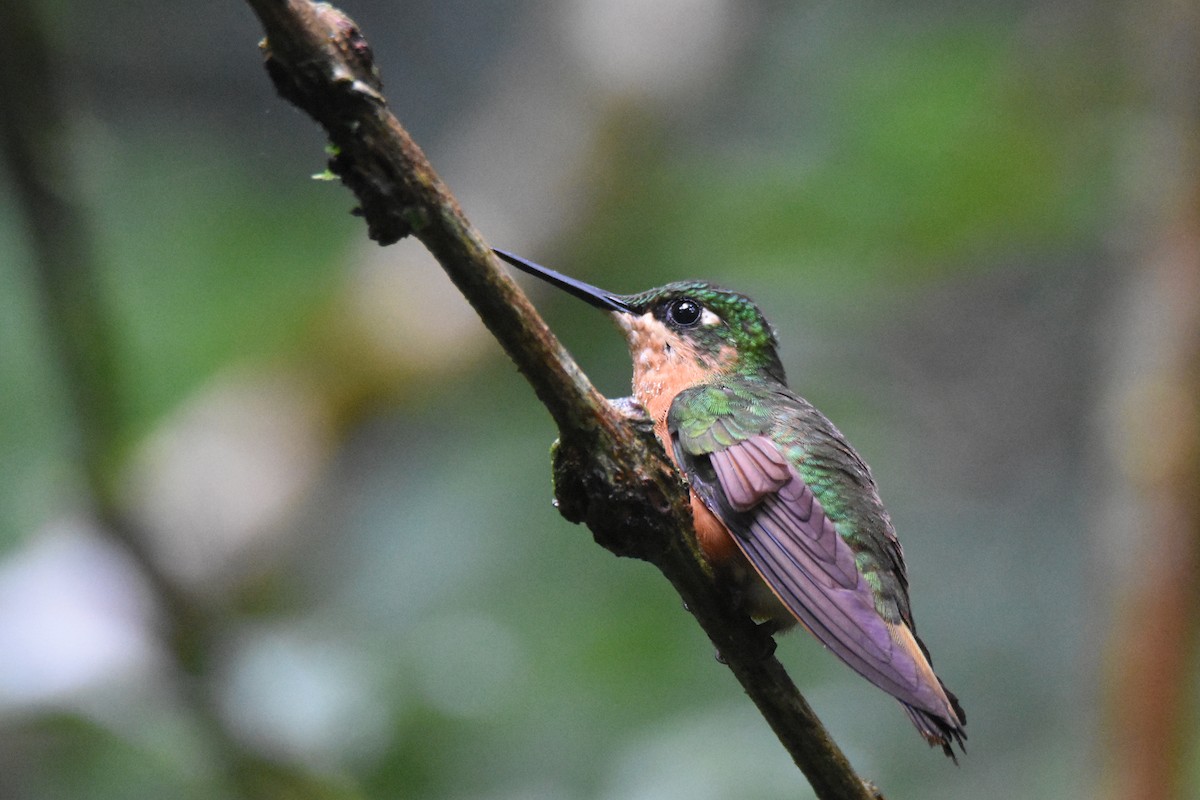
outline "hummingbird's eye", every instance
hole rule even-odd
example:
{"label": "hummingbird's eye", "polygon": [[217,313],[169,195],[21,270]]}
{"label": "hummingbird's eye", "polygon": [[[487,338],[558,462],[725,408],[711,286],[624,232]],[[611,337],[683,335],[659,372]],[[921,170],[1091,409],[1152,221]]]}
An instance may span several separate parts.
{"label": "hummingbird's eye", "polygon": [[700,320],[703,310],[699,303],[687,298],[680,298],[671,302],[667,309],[668,320],[684,327],[689,327],[694,325]]}

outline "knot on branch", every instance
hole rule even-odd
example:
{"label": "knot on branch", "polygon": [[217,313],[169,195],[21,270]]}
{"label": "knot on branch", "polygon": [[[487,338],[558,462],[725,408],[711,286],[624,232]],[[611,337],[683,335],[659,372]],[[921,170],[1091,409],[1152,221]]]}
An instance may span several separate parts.
{"label": "knot on branch", "polygon": [[369,45],[354,22],[340,10],[324,3],[313,3],[306,7],[312,24],[304,29],[305,34],[325,33],[314,44],[321,52],[321,57],[315,59],[305,51],[296,48],[290,38],[279,39],[269,36],[260,42],[266,69],[281,96],[308,112],[324,125],[328,121],[348,126],[363,113],[362,103],[385,105],[382,80]]}
{"label": "knot on branch", "polygon": [[587,524],[596,542],[618,556],[634,558],[658,564],[667,552],[679,545],[681,531],[687,529],[690,509],[685,488],[651,432],[643,432],[636,426],[625,426],[632,435],[622,441],[610,441],[602,446],[573,435],[556,441],[552,449],[554,491],[559,512],[569,521]]}
{"label": "knot on branch", "polygon": [[328,167],[360,200],[353,213],[366,218],[371,238],[386,246],[428,225],[427,204],[418,198],[434,183],[430,174],[419,174],[405,168],[425,160],[389,112],[382,91],[384,86],[369,45],[354,21],[338,9],[324,3],[289,2],[291,14],[281,12],[275,4],[255,3],[269,35],[260,43],[266,69],[280,95],[315,119],[325,129],[332,146]]}

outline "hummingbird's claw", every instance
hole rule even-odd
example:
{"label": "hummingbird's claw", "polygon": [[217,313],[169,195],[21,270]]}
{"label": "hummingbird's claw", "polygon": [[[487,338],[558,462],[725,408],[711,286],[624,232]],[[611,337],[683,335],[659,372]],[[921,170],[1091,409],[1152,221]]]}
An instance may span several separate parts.
{"label": "hummingbird's claw", "polygon": [[[756,652],[752,653],[755,659],[761,661],[772,657],[776,653],[777,644],[773,635],[785,627],[773,619],[754,625],[758,640],[755,646]],[[718,649],[714,654],[715,659],[722,664],[728,664],[723,654]]]}
{"label": "hummingbird's claw", "polygon": [[643,433],[652,434],[655,425],[643,405],[633,397],[622,397],[609,400],[610,405],[630,424]]}
{"label": "hummingbird's claw", "polygon": [[649,418],[649,416],[644,406],[631,396],[615,398],[609,399],[609,402],[617,412],[630,421],[635,422],[640,422]]}
{"label": "hummingbird's claw", "polygon": [[774,620],[769,620],[755,626],[756,632],[760,634],[761,649],[757,656],[759,660],[765,660],[772,657],[776,653],[777,643],[773,635],[781,628]]}
{"label": "hummingbird's claw", "polygon": [[778,633],[788,627],[788,622],[775,618],[770,618],[756,625],[756,629],[761,632],[764,636],[773,638],[776,633]]}

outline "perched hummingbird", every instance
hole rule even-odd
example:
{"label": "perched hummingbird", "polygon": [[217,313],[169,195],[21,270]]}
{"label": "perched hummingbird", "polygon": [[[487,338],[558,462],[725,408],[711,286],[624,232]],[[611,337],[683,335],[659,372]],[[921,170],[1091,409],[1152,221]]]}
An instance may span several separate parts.
{"label": "perched hummingbird", "polygon": [[774,633],[798,622],[860,675],[898,700],[922,736],[954,759],[952,743],[964,748],[966,717],[958,701],[935,674],[926,648],[917,636],[910,606],[903,552],[867,465],[828,418],[787,387],[774,331],[750,298],[701,281],[677,282],[629,296],[613,294],[497,249],[504,261],[612,314],[626,335],[633,362],[633,396],[650,417],[659,440],[687,481],[698,545],[720,579],[730,581],[750,612]]}

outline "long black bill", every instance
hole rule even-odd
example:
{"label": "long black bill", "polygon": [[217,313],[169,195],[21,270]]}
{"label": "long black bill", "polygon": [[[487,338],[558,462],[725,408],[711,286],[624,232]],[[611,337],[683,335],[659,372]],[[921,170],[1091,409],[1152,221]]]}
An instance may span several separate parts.
{"label": "long black bill", "polygon": [[493,249],[494,253],[507,263],[527,273],[535,276],[598,308],[625,313],[633,313],[632,309],[617,296],[593,286],[499,249]]}

